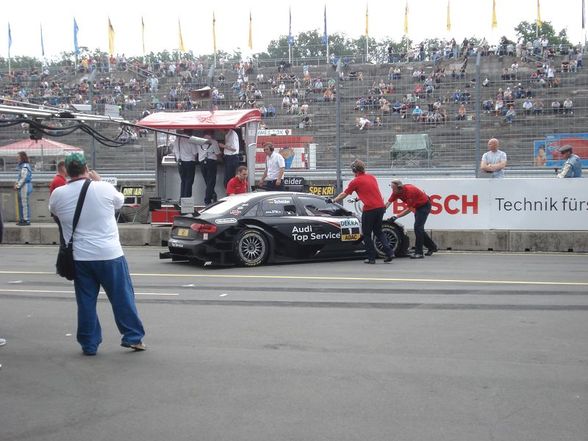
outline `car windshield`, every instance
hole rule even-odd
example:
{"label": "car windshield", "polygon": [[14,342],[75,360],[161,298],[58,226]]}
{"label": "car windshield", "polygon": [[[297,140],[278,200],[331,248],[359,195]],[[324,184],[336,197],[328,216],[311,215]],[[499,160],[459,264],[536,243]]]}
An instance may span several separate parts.
{"label": "car windshield", "polygon": [[229,197],[226,197],[211,205],[203,209],[200,213],[204,213],[216,215],[225,213],[233,208],[238,206],[249,200],[249,197],[245,196],[238,195],[234,195]]}

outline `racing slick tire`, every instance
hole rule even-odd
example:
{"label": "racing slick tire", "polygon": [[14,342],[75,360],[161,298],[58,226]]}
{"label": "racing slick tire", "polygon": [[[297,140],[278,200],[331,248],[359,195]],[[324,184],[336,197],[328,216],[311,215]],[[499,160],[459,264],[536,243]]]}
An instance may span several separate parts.
{"label": "racing slick tire", "polygon": [[[395,256],[398,257],[404,256],[408,254],[409,240],[402,227],[393,223],[384,223],[382,226],[382,231],[386,236]],[[381,244],[380,240],[374,237],[374,243],[378,256],[382,258],[386,257]]]}
{"label": "racing slick tire", "polygon": [[262,265],[268,258],[270,249],[268,240],[262,232],[254,229],[247,228],[242,231],[236,236],[234,253],[238,264],[245,266],[252,267]]}

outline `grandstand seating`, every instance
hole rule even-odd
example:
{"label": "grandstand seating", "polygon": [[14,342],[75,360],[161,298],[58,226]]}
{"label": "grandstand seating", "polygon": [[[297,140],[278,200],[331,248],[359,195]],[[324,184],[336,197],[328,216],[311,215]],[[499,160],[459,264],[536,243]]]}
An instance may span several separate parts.
{"label": "grandstand seating", "polygon": [[[357,157],[366,160],[371,167],[428,167],[430,162],[415,157],[392,160],[390,150],[397,134],[428,133],[432,143],[431,167],[473,167],[475,159],[476,111],[475,58],[471,58],[464,66],[464,59],[387,64],[349,64],[344,70],[340,87],[341,109],[341,144],[343,161],[348,162]],[[481,88],[480,103],[490,99],[495,100],[499,89],[515,91],[520,82],[523,91],[544,104],[544,112],[525,114],[522,105],[524,98],[515,98],[512,102],[517,113],[511,125],[492,108],[480,112],[480,134],[482,151],[486,150],[486,141],[493,136],[499,138],[503,149],[508,153],[510,167],[531,167],[533,163],[533,140],[539,140],[550,134],[584,132],[587,120],[588,73],[581,69],[572,73],[566,64],[568,56],[554,56],[545,61],[536,59],[521,60],[511,56],[492,56],[482,57],[481,78],[489,83]],[[322,91],[306,91],[303,68],[301,64],[288,67],[253,67],[248,75],[249,83],[255,83],[264,98],[254,100],[256,106],[275,107],[277,115],[264,118],[264,126],[275,129],[292,129],[294,134],[312,135],[318,145],[317,160],[319,168],[330,168],[335,166],[336,132],[336,102],[322,100]],[[99,102],[120,104],[124,118],[139,120],[144,110],[172,110],[209,109],[210,102],[191,102],[188,91],[207,85],[207,68],[195,73],[191,79],[182,75],[182,68],[177,69],[174,75],[168,75],[165,66],[160,67],[158,91],[149,91],[147,71],[136,66],[123,70],[96,74],[94,96]],[[18,97],[19,89],[25,88],[32,103],[48,101],[54,105],[87,100],[88,91],[78,86],[87,77],[87,73],[69,73],[61,71],[47,77],[29,74],[17,81],[3,78],[1,86],[5,96]],[[152,170],[156,160],[154,136],[148,135],[127,146],[113,149],[96,144],[97,167],[104,170]],[[214,84],[222,98],[214,99],[218,109],[252,106],[252,94],[245,94],[243,100],[232,86],[240,73],[233,66],[216,69]],[[308,102],[311,127],[302,128],[300,123],[305,115],[291,114],[282,108],[282,96],[274,91],[268,79],[276,79],[282,74],[287,91],[292,89],[297,78],[300,83],[298,102]],[[384,113],[378,104],[374,106],[364,103],[370,97],[381,97],[376,90],[381,82],[394,88],[382,95],[391,103],[411,95],[419,95],[410,105],[405,118],[391,109],[389,113]],[[331,64],[308,66],[311,79],[322,78],[323,89],[337,74]],[[447,116],[435,122],[422,117],[416,122],[411,113],[416,104],[427,113],[436,101],[441,102],[441,112]],[[77,132],[59,140],[83,148],[91,156],[92,140],[87,134]],[[544,62],[554,67],[558,83],[551,88],[545,72],[545,84],[533,74],[544,68]],[[23,129],[0,131],[0,146],[23,137]],[[556,100],[562,103],[567,98],[573,99],[573,113],[552,110],[551,103]],[[55,88],[61,95],[43,97],[42,81],[58,84]],[[355,122],[361,115],[374,122],[379,118],[381,126],[373,125],[360,131]],[[118,127],[101,123],[97,129],[108,136],[117,136]],[[433,81],[433,90],[428,94],[423,80],[438,71],[439,82]],[[390,67],[400,69],[400,79],[389,79]],[[456,118],[461,104],[465,105],[465,116],[461,119]],[[134,106],[124,100],[132,95],[138,103]],[[178,88],[175,100],[170,99],[171,88]],[[415,70],[423,71],[423,78],[413,78]],[[264,82],[256,82],[256,75],[264,74]],[[517,73],[512,72],[513,63],[518,63]],[[453,96],[457,90],[463,92],[460,97]],[[120,83],[120,94],[114,89]]]}

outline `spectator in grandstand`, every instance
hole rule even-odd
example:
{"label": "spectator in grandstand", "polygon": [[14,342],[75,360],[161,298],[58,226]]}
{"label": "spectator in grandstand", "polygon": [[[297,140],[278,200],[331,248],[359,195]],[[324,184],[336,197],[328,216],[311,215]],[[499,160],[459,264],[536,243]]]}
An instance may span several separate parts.
{"label": "spectator in grandstand", "polygon": [[544,104],[542,100],[538,98],[537,98],[533,100],[533,113],[536,114],[542,114],[544,109]]}
{"label": "spectator in grandstand", "polygon": [[582,168],[581,161],[578,155],[574,154],[573,150],[571,145],[565,145],[558,150],[565,162],[561,172],[557,174],[557,178],[578,178],[582,177]]}
{"label": "spectator in grandstand", "polygon": [[282,104],[281,105],[282,109],[285,109],[289,114],[289,111],[291,104],[290,96],[285,94],[282,100]]}
{"label": "spectator in grandstand", "polygon": [[57,166],[56,174],[52,180],[49,186],[49,195],[57,188],[66,184],[67,184],[67,174],[64,160],[60,160]]}
{"label": "spectator in grandstand", "polygon": [[248,191],[247,188],[248,168],[245,166],[239,166],[236,171],[236,174],[228,182],[226,188],[226,192],[228,196],[245,193]]}
{"label": "spectator in grandstand", "polygon": [[555,99],[556,100],[552,101],[551,106],[552,112],[555,114],[561,113],[562,109],[562,105],[559,100]]}
{"label": "spectator in grandstand", "polygon": [[504,107],[504,102],[502,98],[497,98],[495,104],[495,115],[498,116],[502,114]]}
{"label": "spectator in grandstand", "polygon": [[573,115],[573,101],[569,97],[565,99],[563,103],[563,109],[564,113],[569,115]]}
{"label": "spectator in grandstand", "polygon": [[356,119],[356,126],[361,130],[367,129],[373,127],[373,122],[369,120],[366,116],[362,116],[357,118]]}
{"label": "spectator in grandstand", "polygon": [[305,115],[309,113],[309,107],[308,103],[304,101],[302,105],[300,106],[299,113],[301,115]]}
{"label": "spectator in grandstand", "polygon": [[516,115],[516,111],[515,110],[514,105],[511,104],[508,108],[508,109],[504,117],[504,121],[508,124],[512,124],[513,120]]}
{"label": "spectator in grandstand", "polygon": [[309,115],[304,115],[301,120],[299,124],[299,128],[304,129],[311,128],[312,126],[312,120]]}
{"label": "spectator in grandstand", "polygon": [[533,107],[533,102],[530,98],[526,98],[522,105],[525,115],[529,115],[532,113]]}
{"label": "spectator in grandstand", "polygon": [[482,157],[480,165],[481,177],[500,178],[504,178],[504,169],[507,164],[507,157],[506,153],[498,149],[499,145],[499,141],[495,138],[491,138],[488,142],[488,150]]}
{"label": "spectator in grandstand", "polygon": [[277,112],[276,111],[275,106],[274,108],[273,104],[269,104],[267,107],[266,114],[267,117],[275,117]]}
{"label": "spectator in grandstand", "polygon": [[412,113],[412,117],[413,121],[420,121],[421,117],[422,117],[423,113],[422,109],[417,105],[413,110]]}
{"label": "spectator in grandstand", "polygon": [[466,119],[466,111],[465,104],[461,103],[459,107],[456,119],[459,121],[465,121]]}
{"label": "spectator in grandstand", "polygon": [[425,224],[431,209],[431,204],[428,195],[414,185],[408,184],[404,184],[398,180],[391,181],[392,193],[385,205],[386,210],[394,201],[401,200],[407,207],[396,216],[391,217],[393,221],[410,213],[413,212],[415,220],[414,225],[415,239],[415,247],[414,254],[409,256],[413,259],[424,259],[423,246],[427,247],[428,251],[425,255],[430,256],[439,249],[435,243],[425,231]]}
{"label": "spectator in grandstand", "polygon": [[296,96],[292,96],[290,99],[290,105],[289,112],[287,113],[296,114],[297,114],[299,110],[299,104],[298,99]]}
{"label": "spectator in grandstand", "polygon": [[278,95],[282,96],[285,95],[286,89],[285,83],[284,82],[280,82],[278,86],[277,91]]}
{"label": "spectator in grandstand", "polygon": [[482,109],[488,114],[494,110],[494,103],[492,99],[487,99],[482,102]]}
{"label": "spectator in grandstand", "polygon": [[381,112],[386,115],[391,113],[390,112],[391,110],[389,101],[385,98],[383,97],[379,99],[379,104]]}

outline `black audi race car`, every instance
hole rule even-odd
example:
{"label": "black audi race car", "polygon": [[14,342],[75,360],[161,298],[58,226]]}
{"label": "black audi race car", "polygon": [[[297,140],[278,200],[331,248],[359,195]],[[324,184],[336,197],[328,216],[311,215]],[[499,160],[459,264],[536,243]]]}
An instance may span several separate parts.
{"label": "black audi race car", "polygon": [[[171,257],[173,261],[188,260],[198,264],[256,266],[268,263],[354,258],[365,258],[365,248],[362,240],[360,219],[341,205],[328,202],[322,197],[304,193],[288,192],[255,192],[223,198],[200,212],[175,218],[168,243],[169,251],[164,257]],[[396,256],[406,255],[409,245],[409,240],[401,226],[391,221],[384,221],[384,231]],[[385,256],[377,239],[376,247],[380,256]]]}

